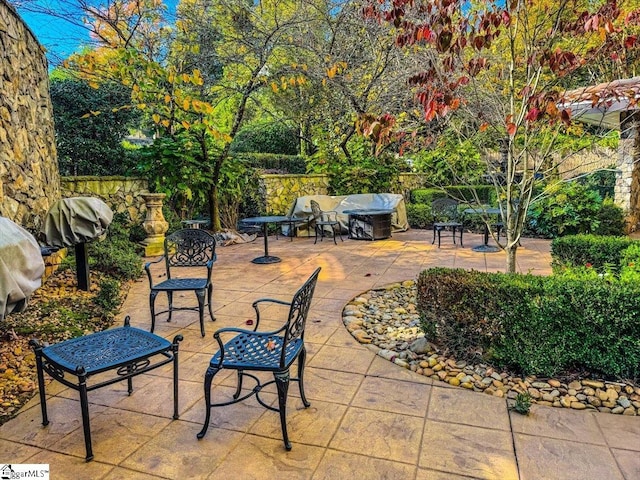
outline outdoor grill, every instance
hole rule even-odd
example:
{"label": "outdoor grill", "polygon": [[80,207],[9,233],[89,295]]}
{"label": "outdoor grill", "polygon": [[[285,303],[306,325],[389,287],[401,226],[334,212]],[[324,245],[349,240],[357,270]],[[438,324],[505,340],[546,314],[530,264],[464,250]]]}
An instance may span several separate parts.
{"label": "outdoor grill", "polygon": [[41,284],[41,278],[44,272],[44,264],[37,241],[30,233],[7,218],[0,217],[0,321],[6,315],[13,312],[21,312],[26,308],[29,297]]}
{"label": "outdoor grill", "polygon": [[41,232],[44,236],[45,246],[41,247],[41,255],[45,256],[52,253],[61,248],[74,247],[75,251],[78,288],[87,291],[89,290],[89,273],[87,247],[87,243],[95,240],[104,235],[112,220],[113,214],[108,205],[98,198],[90,197],[72,197],[57,201],[50,209],[46,216]]}

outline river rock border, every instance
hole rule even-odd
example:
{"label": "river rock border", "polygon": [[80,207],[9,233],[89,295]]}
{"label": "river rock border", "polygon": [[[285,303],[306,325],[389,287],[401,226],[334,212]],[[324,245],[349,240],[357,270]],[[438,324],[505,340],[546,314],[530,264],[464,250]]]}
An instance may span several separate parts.
{"label": "river rock border", "polygon": [[559,378],[516,377],[505,371],[499,371],[486,364],[471,364],[442,355],[435,346],[426,340],[420,328],[417,307],[417,291],[414,280],[400,283],[394,283],[381,288],[368,291],[351,300],[343,310],[343,322],[347,329],[358,342],[365,345],[381,357],[418,374],[459,387],[494,396],[515,399],[518,394],[527,392],[534,403],[553,407],[595,411],[634,416],[640,414],[640,387],[630,383],[583,379],[567,381]]}

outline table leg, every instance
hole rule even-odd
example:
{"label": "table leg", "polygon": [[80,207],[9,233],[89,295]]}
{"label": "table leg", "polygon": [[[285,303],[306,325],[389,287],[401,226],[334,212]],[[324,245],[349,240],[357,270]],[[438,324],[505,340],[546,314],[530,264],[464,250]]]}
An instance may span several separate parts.
{"label": "table leg", "polygon": [[86,375],[83,368],[79,367],[77,372],[79,383],[79,388],[82,418],[86,451],[86,461],[88,462],[92,460],[94,456],[92,450],[92,445],[90,428],[90,424],[88,404],[88,400],[86,380]]}
{"label": "table leg", "polygon": [[473,247],[472,246],[472,250],[477,252],[484,253],[494,253],[500,251],[500,248],[493,246],[488,246],[489,234],[489,227],[485,222],[484,229],[484,244]]}
{"label": "table leg", "polygon": [[42,424],[45,426],[49,424],[47,412],[46,402],[45,385],[43,368],[42,353],[42,345],[36,340],[31,340],[30,344],[34,347],[36,360],[38,383],[41,407],[42,419]]}
{"label": "table leg", "polygon": [[268,249],[268,234],[267,223],[263,223],[264,246],[265,255],[263,256],[267,257],[269,256]]}
{"label": "table leg", "polygon": [[258,257],[252,260],[252,263],[261,264],[279,263],[282,260],[278,257],[274,256],[270,256],[268,252],[268,237],[267,224],[266,221],[263,225],[264,245],[264,249],[265,253],[263,257]]}
{"label": "table leg", "polygon": [[178,350],[179,348],[178,343],[183,340],[183,335],[178,335],[174,337],[171,349],[173,353],[173,386],[174,404],[174,408],[173,419],[179,419],[178,406],[178,366]]}

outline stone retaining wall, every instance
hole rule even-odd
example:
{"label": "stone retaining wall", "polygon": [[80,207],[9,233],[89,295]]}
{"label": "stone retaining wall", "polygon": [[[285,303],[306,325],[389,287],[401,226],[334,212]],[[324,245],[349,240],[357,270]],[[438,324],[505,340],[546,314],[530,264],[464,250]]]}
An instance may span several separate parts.
{"label": "stone retaining wall", "polygon": [[146,213],[145,201],[140,194],[149,192],[147,180],[141,178],[117,176],[107,177],[80,176],[76,177],[61,177],[61,190],[63,198],[82,196],[93,196],[102,199],[116,213],[127,212],[134,223],[140,223],[144,220]]}
{"label": "stone retaining wall", "polygon": [[267,214],[280,215],[286,214],[297,197],[308,195],[328,195],[329,177],[324,174],[310,174],[306,175],[298,174],[265,174],[260,176],[264,183],[266,199],[266,210]]}
{"label": "stone retaining wall", "polygon": [[60,198],[59,181],[52,107],[49,94],[48,67],[43,48],[12,6],[4,0],[0,0],[0,94],[0,215],[8,218],[32,231],[39,230],[45,215],[52,203]]}

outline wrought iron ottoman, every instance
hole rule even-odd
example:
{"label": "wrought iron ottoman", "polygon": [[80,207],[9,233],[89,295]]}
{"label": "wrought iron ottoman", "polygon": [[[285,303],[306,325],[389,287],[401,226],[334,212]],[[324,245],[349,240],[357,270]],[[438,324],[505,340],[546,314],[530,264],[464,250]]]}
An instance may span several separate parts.
{"label": "wrought iron ottoman", "polygon": [[[172,342],[149,332],[130,326],[130,319],[127,315],[124,327],[116,328],[76,338],[46,347],[33,338],[30,343],[35,352],[43,425],[48,425],[44,377],[45,370],[54,379],[79,392],[86,451],[86,461],[93,460],[87,392],[127,379],[129,396],[133,392],[132,381],[133,377],[173,362],[173,387],[174,407],[173,418],[178,419],[178,342],[183,340],[182,335],[176,335]],[[94,374],[115,370],[115,376],[91,385],[87,381]],[[76,376],[77,384],[72,381],[66,376]],[[151,359],[159,355],[166,358]]]}

